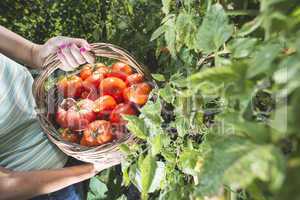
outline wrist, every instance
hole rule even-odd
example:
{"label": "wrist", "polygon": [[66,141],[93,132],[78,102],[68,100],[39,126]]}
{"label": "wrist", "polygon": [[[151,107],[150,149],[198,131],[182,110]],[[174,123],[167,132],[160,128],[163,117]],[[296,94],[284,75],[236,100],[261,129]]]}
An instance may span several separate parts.
{"label": "wrist", "polygon": [[41,47],[43,46],[38,44],[32,43],[31,50],[31,58],[33,67],[40,68],[41,68],[43,63],[43,59],[40,50],[41,52]]}

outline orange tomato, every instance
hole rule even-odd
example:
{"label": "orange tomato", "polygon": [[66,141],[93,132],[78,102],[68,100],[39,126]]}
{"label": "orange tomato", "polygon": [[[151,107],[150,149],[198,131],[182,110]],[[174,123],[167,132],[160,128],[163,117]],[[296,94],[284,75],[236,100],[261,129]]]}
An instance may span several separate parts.
{"label": "orange tomato", "polygon": [[66,76],[61,79],[57,82],[57,88],[60,93],[63,94],[64,97],[70,97],[75,98],[80,97],[83,87],[82,83],[82,79],[79,77],[75,75],[70,75],[72,76]]}
{"label": "orange tomato", "polygon": [[126,85],[124,81],[118,78],[114,77],[107,77],[109,78],[105,78],[100,84],[99,91],[101,96],[105,95],[109,95],[113,97],[117,102],[121,102],[123,98],[122,95],[123,91],[126,87]]}
{"label": "orange tomato", "polygon": [[113,123],[126,123],[126,121],[122,118],[122,114],[131,115],[137,115],[138,113],[138,111],[134,108],[132,104],[128,103],[120,103],[120,104],[116,106],[114,110],[111,112],[110,117],[110,121]]}
{"label": "orange tomato", "polygon": [[117,62],[113,64],[112,67],[112,71],[116,71],[117,73],[117,71],[125,73],[128,75],[131,75],[133,72],[132,68],[128,65],[124,63],[120,62]]}
{"label": "orange tomato", "polygon": [[113,134],[112,136],[111,126],[110,122],[103,120],[97,120],[92,122],[88,125],[88,126],[84,131],[83,136],[80,142],[81,145],[88,146],[97,146],[103,144],[104,144],[113,140]]}
{"label": "orange tomato", "polygon": [[143,105],[147,102],[149,94],[150,93],[152,88],[151,87],[150,85],[144,82],[145,83],[134,84],[130,86],[130,87],[123,90],[123,97],[126,102],[129,101],[134,103],[138,105]]}
{"label": "orange tomato", "polygon": [[134,74],[129,75],[126,80],[126,84],[129,86],[133,85],[134,84],[140,83],[144,81],[144,77],[143,75],[138,73],[134,73]]}

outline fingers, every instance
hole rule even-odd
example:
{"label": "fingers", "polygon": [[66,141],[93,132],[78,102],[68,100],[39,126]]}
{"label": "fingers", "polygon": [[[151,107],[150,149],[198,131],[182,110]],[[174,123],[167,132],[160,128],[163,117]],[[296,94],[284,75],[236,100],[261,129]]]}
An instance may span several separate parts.
{"label": "fingers", "polygon": [[82,47],[80,49],[81,54],[85,59],[88,63],[94,63],[95,61],[95,57],[89,52],[88,52],[86,48]]}
{"label": "fingers", "polygon": [[59,68],[65,71],[72,71],[73,69],[67,61],[65,57],[60,50],[59,52],[58,50],[57,55],[58,57],[61,62],[59,66]]}
{"label": "fingers", "polygon": [[77,63],[80,65],[84,64],[86,61],[86,60],[81,53],[79,48],[74,44],[72,44],[70,48],[70,50]]}
{"label": "fingers", "polygon": [[[59,49],[57,53],[59,58],[61,62],[60,68],[65,71],[71,71],[75,69],[77,67],[87,62],[88,63],[93,63],[95,62],[95,58],[92,53],[91,53],[87,50],[91,48],[89,47],[88,43],[84,40],[79,39],[73,39],[73,41],[77,44],[73,43],[65,44],[60,45]],[[87,46],[85,47],[80,47],[80,49],[77,45],[83,46]],[[81,42],[79,44],[78,40]]]}

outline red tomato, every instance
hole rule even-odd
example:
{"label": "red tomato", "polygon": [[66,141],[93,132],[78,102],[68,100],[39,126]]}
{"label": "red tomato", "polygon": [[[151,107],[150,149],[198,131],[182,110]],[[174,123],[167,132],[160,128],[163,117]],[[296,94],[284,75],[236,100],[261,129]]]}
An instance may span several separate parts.
{"label": "red tomato", "polygon": [[128,65],[124,63],[120,62],[116,62],[118,63],[114,63],[112,66],[112,71],[117,71],[126,73],[127,75],[131,75],[133,72],[132,68]]}
{"label": "red tomato", "polygon": [[118,71],[111,71],[107,73],[106,72],[105,77],[116,77],[122,79],[124,81],[126,81],[128,76],[126,73]]}
{"label": "red tomato", "polygon": [[82,80],[84,80],[89,77],[92,73],[93,72],[93,68],[92,64],[85,64],[82,68],[80,72],[80,76]]}
{"label": "red tomato", "polygon": [[86,90],[81,93],[81,97],[82,99],[86,99],[86,98],[94,101],[99,98],[99,94],[98,94],[97,90],[93,90],[95,89],[88,91]]}
{"label": "red tomato", "polygon": [[83,99],[78,102],[74,105],[69,108],[65,109],[63,107],[59,106],[56,114],[56,120],[59,125],[63,128],[69,128],[76,131],[83,130],[90,122],[95,120],[96,116],[92,109],[93,109],[93,101],[92,101],[88,99]]}
{"label": "red tomato", "polygon": [[71,131],[70,129],[66,128],[64,130],[63,128],[60,132],[62,139],[69,142],[75,143],[79,143],[80,139],[78,134]]}
{"label": "red tomato", "polygon": [[124,81],[118,78],[114,77],[107,77],[109,78],[105,78],[100,84],[99,91],[102,97],[104,95],[109,95],[113,97],[117,102],[121,102],[123,97],[122,96],[123,91],[126,87],[126,85]]}
{"label": "red tomato", "polygon": [[96,114],[97,112],[97,118],[100,119],[109,119],[109,116],[111,112],[117,105],[117,103],[114,98],[108,95],[105,95],[99,98],[94,102],[93,110]]}
{"label": "red tomato", "polygon": [[143,75],[138,73],[134,73],[134,74],[129,75],[126,80],[126,84],[129,86],[133,85],[134,84],[140,83],[144,81],[144,77]]}
{"label": "red tomato", "polygon": [[86,129],[84,131],[83,136],[81,140],[80,144],[86,146],[96,146],[109,142],[113,140],[113,136],[111,130],[111,126],[110,122],[103,120],[96,120],[88,125]]}
{"label": "red tomato", "polygon": [[133,107],[134,106],[128,103],[127,104],[123,103],[120,103],[119,105],[115,107],[115,108],[110,115],[110,121],[113,123],[125,123],[126,121],[122,119],[122,114],[131,115],[136,115],[138,114],[137,110]]}
{"label": "red tomato", "polygon": [[98,112],[106,110],[110,110],[114,109],[117,105],[117,104],[114,98],[108,95],[104,95],[97,99],[94,103],[93,110],[94,112]]}
{"label": "red tomato", "polygon": [[57,88],[60,93],[64,95],[64,97],[71,97],[73,98],[80,97],[83,88],[82,83],[82,79],[79,77],[75,75],[70,75],[72,76],[68,76],[64,77],[57,82]]}
{"label": "red tomato", "polygon": [[129,101],[137,104],[138,105],[143,105],[147,102],[149,94],[151,91],[151,87],[149,84],[145,83],[138,83],[140,84],[135,84],[131,86],[130,87],[123,90],[123,97],[125,101]]}
{"label": "red tomato", "polygon": [[101,72],[96,71],[94,72],[88,77],[84,80],[82,84],[85,90],[89,91],[92,90],[97,90],[97,87],[98,89],[100,83],[104,78],[103,74],[99,73]]}

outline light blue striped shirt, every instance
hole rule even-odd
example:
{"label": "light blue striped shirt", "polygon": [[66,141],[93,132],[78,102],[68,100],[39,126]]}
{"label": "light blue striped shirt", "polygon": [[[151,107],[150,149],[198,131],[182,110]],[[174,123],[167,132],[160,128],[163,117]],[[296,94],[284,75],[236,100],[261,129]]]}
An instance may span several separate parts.
{"label": "light blue striped shirt", "polygon": [[20,171],[25,171],[39,169],[47,169],[60,168],[65,165],[67,158],[58,148],[49,141],[47,137],[42,131],[36,118],[36,114],[34,109],[35,103],[32,93],[32,89],[33,79],[28,69],[4,56],[5,55],[0,54],[0,166],[10,169]]}

